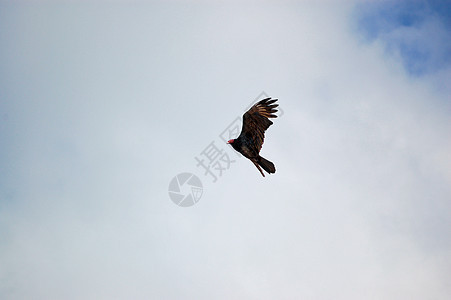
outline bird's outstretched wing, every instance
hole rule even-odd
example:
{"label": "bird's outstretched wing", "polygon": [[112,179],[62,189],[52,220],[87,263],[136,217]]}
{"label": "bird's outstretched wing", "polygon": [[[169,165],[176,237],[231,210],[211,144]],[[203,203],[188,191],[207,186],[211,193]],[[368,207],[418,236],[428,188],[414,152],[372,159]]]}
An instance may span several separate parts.
{"label": "bird's outstretched wing", "polygon": [[278,99],[267,98],[260,101],[250,108],[243,116],[243,123],[242,130],[240,135],[247,140],[252,142],[253,150],[259,153],[263,144],[264,140],[264,132],[274,123],[268,118],[275,118],[278,116],[273,113],[277,112],[276,108],[279,104],[274,104]]}

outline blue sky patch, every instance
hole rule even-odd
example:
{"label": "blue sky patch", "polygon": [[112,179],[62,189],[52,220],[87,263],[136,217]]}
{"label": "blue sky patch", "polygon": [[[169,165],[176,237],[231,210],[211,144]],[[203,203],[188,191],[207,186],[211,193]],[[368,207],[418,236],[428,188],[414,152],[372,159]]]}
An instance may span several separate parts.
{"label": "blue sky patch", "polygon": [[389,2],[369,3],[357,5],[356,12],[358,30],[369,44],[376,40],[382,41],[385,45],[388,53],[399,56],[405,68],[409,74],[419,76],[437,71],[448,66],[451,62],[451,1],[393,1]]}

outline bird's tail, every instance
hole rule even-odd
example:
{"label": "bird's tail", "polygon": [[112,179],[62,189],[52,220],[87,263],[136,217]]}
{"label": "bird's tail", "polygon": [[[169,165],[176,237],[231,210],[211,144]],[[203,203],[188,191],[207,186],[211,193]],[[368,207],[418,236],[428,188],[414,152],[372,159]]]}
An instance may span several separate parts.
{"label": "bird's tail", "polygon": [[271,173],[275,173],[276,171],[274,164],[270,161],[260,156],[259,155],[258,162],[258,163],[266,172]]}

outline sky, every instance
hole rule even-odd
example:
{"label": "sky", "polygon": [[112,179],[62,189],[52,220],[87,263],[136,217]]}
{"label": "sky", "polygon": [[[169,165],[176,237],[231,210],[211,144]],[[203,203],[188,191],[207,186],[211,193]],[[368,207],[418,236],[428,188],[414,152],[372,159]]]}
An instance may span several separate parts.
{"label": "sky", "polygon": [[[272,1],[256,2],[188,1],[152,2],[100,1],[72,2],[36,1],[0,2],[0,251],[0,299],[449,299],[451,292],[451,89],[448,83],[451,76],[451,18],[447,1],[371,1]],[[280,99],[279,116],[267,132],[261,155],[274,162],[277,172],[263,178],[251,162],[235,154],[221,137],[254,101],[266,96]],[[182,185],[179,194],[189,195],[191,185],[203,185],[195,204],[185,207],[175,204],[170,197],[171,182],[184,172],[197,179]],[[209,169],[216,178],[197,164],[214,144],[224,170]]]}

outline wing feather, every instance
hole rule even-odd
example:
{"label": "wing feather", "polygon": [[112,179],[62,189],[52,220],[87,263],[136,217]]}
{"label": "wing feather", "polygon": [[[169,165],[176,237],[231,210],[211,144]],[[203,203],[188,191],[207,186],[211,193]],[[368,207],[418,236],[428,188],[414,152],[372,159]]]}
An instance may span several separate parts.
{"label": "wing feather", "polygon": [[264,141],[264,132],[274,123],[269,119],[278,117],[273,113],[276,113],[278,104],[274,104],[278,99],[267,98],[260,101],[250,108],[243,116],[243,125],[242,130],[240,136],[248,142],[247,146],[252,148],[252,151],[258,154],[260,151]]}

